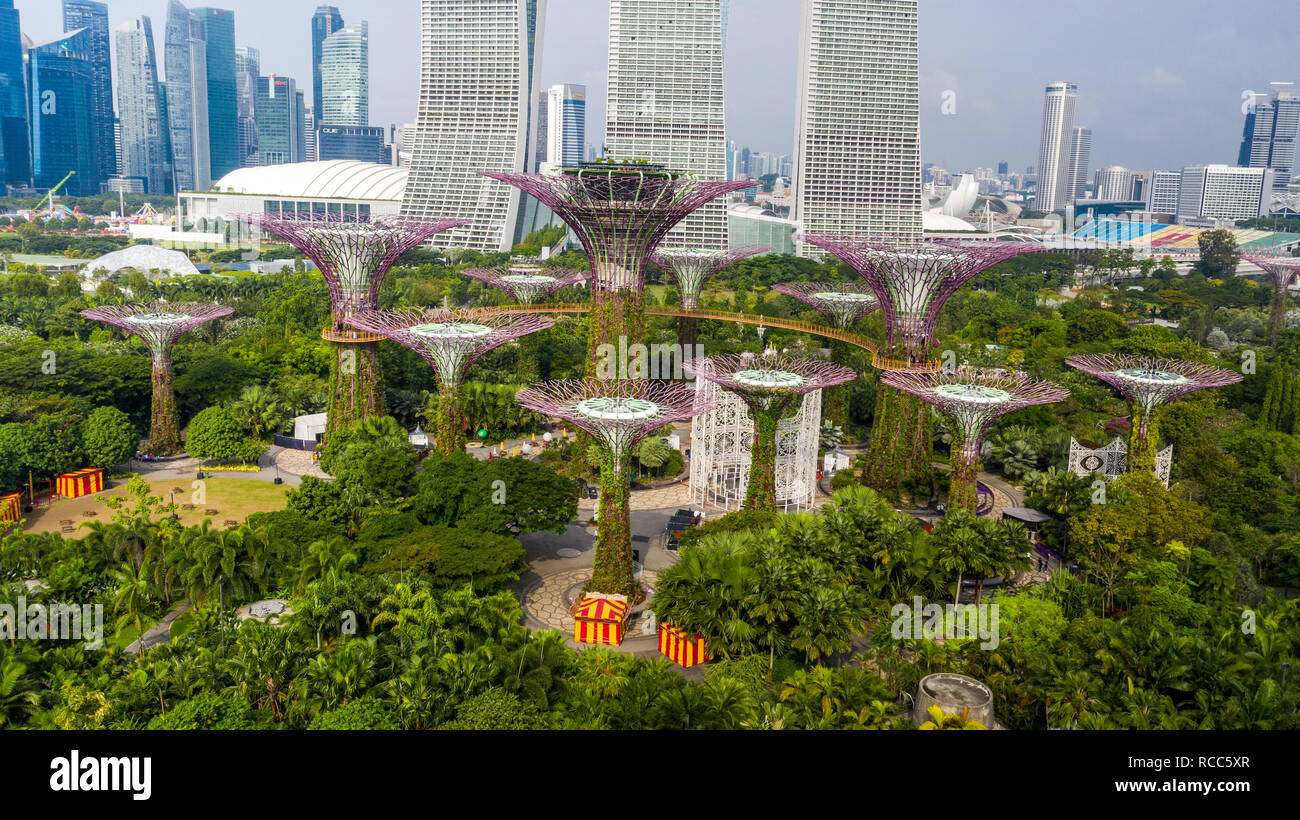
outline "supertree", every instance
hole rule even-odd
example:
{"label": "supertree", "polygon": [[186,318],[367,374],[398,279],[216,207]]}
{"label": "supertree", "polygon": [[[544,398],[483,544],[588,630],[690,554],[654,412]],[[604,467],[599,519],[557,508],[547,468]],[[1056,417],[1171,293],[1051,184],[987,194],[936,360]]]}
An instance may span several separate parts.
{"label": "supertree", "polygon": [[[700,296],[707,281],[723,269],[740,260],[770,250],[766,245],[742,245],[723,250],[680,248],[665,248],[654,251],[649,258],[652,262],[675,279],[677,284],[682,308],[686,311],[694,311],[699,309]],[[693,348],[697,341],[697,318],[683,315],[679,320],[679,341],[682,346]]]}
{"label": "supertree", "polygon": [[[941,308],[959,288],[983,270],[1009,258],[1042,249],[1030,243],[987,241],[905,242],[812,234],[795,237],[829,251],[857,271],[876,295],[885,320],[885,343],[872,364],[884,371],[935,370],[933,333]],[[862,481],[892,495],[906,479],[928,484],[931,479],[932,446],[927,405],[915,397],[884,384],[878,389],[871,437]]]}
{"label": "supertree", "polygon": [[350,326],[394,341],[417,352],[434,368],[438,382],[438,400],[435,436],[437,451],[445,458],[464,451],[466,420],[461,392],[469,367],[486,353],[508,342],[553,326],[553,320],[536,316],[508,314],[479,309],[455,310],[425,308],[369,311],[346,317]]}
{"label": "supertree", "polygon": [[234,217],[277,236],[308,256],[316,264],[328,284],[331,300],[332,324],[322,332],[322,338],[337,345],[331,366],[331,390],[328,408],[327,442],[329,434],[348,428],[354,421],[384,412],[377,354],[378,335],[347,328],[348,317],[376,308],[381,280],[402,255],[439,232],[469,223],[463,219],[423,219],[385,215],[364,220],[330,215],[295,216],[290,214],[262,213]]}
{"label": "supertree", "polygon": [[749,408],[754,422],[754,439],[744,508],[776,511],[776,450],[777,425],[783,417],[797,410],[797,402],[807,393],[845,383],[857,376],[853,370],[825,360],[782,354],[769,354],[756,358],[742,354],[732,354],[697,359],[683,366],[688,373],[716,384],[740,397]]}
{"label": "supertree", "polygon": [[1244,258],[1267,272],[1274,283],[1274,294],[1271,311],[1268,341],[1274,344],[1285,328],[1287,292],[1291,285],[1295,283],[1300,270],[1300,258],[1269,255],[1249,255]]}
{"label": "supertree", "polygon": [[513,264],[508,267],[464,269],[461,273],[504,292],[518,303],[531,306],[563,288],[587,282],[592,276],[590,271],[557,271],[552,275],[539,266]]}
{"label": "supertree", "polygon": [[1115,388],[1128,400],[1131,414],[1128,448],[1128,471],[1154,471],[1158,433],[1155,412],[1157,408],[1194,391],[1225,386],[1242,381],[1241,374],[1209,365],[1181,360],[1127,355],[1078,355],[1066,359],[1066,364],[1103,381]]}
{"label": "supertree", "polygon": [[233,308],[209,303],[154,303],[97,307],[80,312],[87,318],[111,325],[143,339],[150,350],[152,361],[151,429],[146,451],[154,455],[170,455],[180,450],[180,439],[172,369],[171,352],[176,340],[185,332],[232,313]]}
{"label": "supertree", "polygon": [[948,422],[953,436],[951,451],[952,482],[949,497],[949,507],[975,513],[977,500],[977,478],[982,437],[988,426],[996,419],[1029,406],[1058,402],[1068,397],[1070,391],[1051,382],[1034,379],[1023,373],[967,367],[960,367],[948,371],[930,372],[889,371],[881,375],[883,383],[914,396],[938,409]]}
{"label": "supertree", "polygon": [[592,576],[586,591],[627,595],[630,600],[639,597],[631,566],[629,506],[630,480],[628,473],[633,447],[649,434],[667,425],[686,420],[713,409],[715,403],[699,396],[693,387],[682,383],[667,383],[642,380],[588,380],[550,381],[519,391],[515,399],[524,407],[549,417],[558,417],[586,431],[598,443],[602,453],[597,541]]}
{"label": "supertree", "polygon": [[[774,285],[772,289],[803,302],[830,317],[835,327],[845,330],[852,328],[860,319],[879,308],[879,301],[868,285],[855,283],[847,284],[792,283]],[[844,428],[848,421],[849,402],[846,388],[840,387],[827,392],[823,415],[833,424]],[[844,364],[849,347],[842,341],[833,338],[829,344],[832,354],[832,360]]]}
{"label": "supertree", "polygon": [[645,266],[649,255],[672,228],[693,211],[718,196],[757,184],[753,181],[704,181],[649,163],[586,163],[547,174],[481,172],[486,176],[509,184],[538,199],[571,227],[586,251],[594,277],[588,336],[587,375],[595,375],[601,344],[617,346],[622,338],[629,345],[643,343],[645,324],[644,301]]}

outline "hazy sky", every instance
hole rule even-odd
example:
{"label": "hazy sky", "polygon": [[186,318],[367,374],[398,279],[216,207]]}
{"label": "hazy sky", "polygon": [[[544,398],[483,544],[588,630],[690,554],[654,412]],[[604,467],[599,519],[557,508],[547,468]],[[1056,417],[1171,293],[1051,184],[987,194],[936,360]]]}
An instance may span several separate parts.
{"label": "hazy sky", "polygon": [[[1093,128],[1092,168],[1116,164],[1138,169],[1175,168],[1198,162],[1235,162],[1242,125],[1242,90],[1262,90],[1273,80],[1300,80],[1297,39],[1300,28],[1300,0],[994,0],[921,0],[921,101],[923,160],[957,170],[1009,161],[1013,169],[1036,164],[1044,85],[1066,79],[1080,86],[1076,123]],[[799,0],[732,0],[727,58],[728,129],[731,138],[758,151],[791,152]],[[370,21],[371,119],[377,126],[413,121],[418,88],[419,0],[335,1],[346,22]],[[542,83],[585,83],[588,87],[588,141],[599,146],[603,130],[608,13],[604,0],[549,0],[543,47]],[[216,5],[235,10],[238,43],[260,48],[263,73],[292,75],[310,96],[310,18],[317,0],[227,0]],[[61,27],[60,0],[17,0],[25,32],[37,42],[56,37]],[[161,52],[166,0],[109,0],[111,26],[143,14],[152,17],[156,45]],[[956,115],[941,114],[944,91],[955,91]]]}

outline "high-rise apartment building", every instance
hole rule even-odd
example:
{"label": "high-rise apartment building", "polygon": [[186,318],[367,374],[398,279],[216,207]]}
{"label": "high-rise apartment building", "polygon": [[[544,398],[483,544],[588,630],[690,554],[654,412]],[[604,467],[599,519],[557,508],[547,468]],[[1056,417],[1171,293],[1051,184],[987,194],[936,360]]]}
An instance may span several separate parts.
{"label": "high-rise apartment building", "polygon": [[346,26],[338,30],[325,39],[322,45],[321,75],[322,93],[321,108],[314,109],[319,125],[369,126],[369,90],[368,23],[364,21],[358,25]]}
{"label": "high-rise apartment building", "polygon": [[233,11],[215,8],[199,8],[192,11],[192,15],[202,22],[206,47],[206,76],[208,111],[208,134],[210,155],[211,175],[215,180],[243,165],[239,150],[238,109],[235,52],[235,17]]}
{"label": "high-rise apartment building", "polygon": [[260,75],[260,51],[251,47],[237,46],[235,54],[239,155],[242,167],[250,167],[258,165],[258,140],[255,111],[257,91],[257,80]]}
{"label": "high-rise apartment building", "polygon": [[324,40],[345,25],[339,9],[333,6],[322,5],[317,7],[312,19],[313,94],[311,105],[313,112],[321,112],[323,103],[322,92],[322,61]]}
{"label": "high-rise apartment building", "polygon": [[317,125],[314,110],[309,106],[305,106],[303,118],[304,122],[304,161],[316,161],[318,157],[316,138],[316,133]]}
{"label": "high-rise apartment building", "polygon": [[1132,173],[1128,168],[1121,166],[1107,166],[1097,171],[1095,176],[1094,193],[1094,198],[1100,200],[1118,201],[1127,200],[1132,192]]}
{"label": "high-rise apartment building", "polygon": [[23,59],[23,46],[19,11],[14,8],[13,0],[0,0],[0,191],[7,184],[26,186],[30,184],[31,170],[29,134]]}
{"label": "high-rise apartment building", "polygon": [[[794,197],[791,216],[803,232],[916,239],[920,237],[922,201],[920,168],[917,0],[802,0],[801,10],[793,169]],[[799,254],[821,254],[806,243],[798,243]]]}
{"label": "high-rise apartment building", "polygon": [[209,113],[207,93],[207,54],[203,23],[191,15],[189,10],[178,0],[171,0],[168,7],[164,51],[166,104],[173,160],[174,188],[176,192],[207,189],[212,182],[209,143]]}
{"label": "high-rise apartment building", "polygon": [[1265,215],[1271,201],[1275,172],[1272,168],[1246,168],[1215,164],[1186,167],[1182,168],[1177,214],[1180,218],[1196,217],[1232,220],[1254,218]]}
{"label": "high-rise apartment building", "polygon": [[585,113],[586,105],[586,86],[573,84],[559,84],[551,87],[547,93],[546,120],[539,119],[539,123],[544,122],[547,136],[546,163],[557,167],[573,167],[584,160],[586,125]]}
{"label": "high-rise apartment building", "polygon": [[421,80],[411,166],[402,206],[403,215],[472,219],[472,224],[440,233],[430,243],[439,247],[467,247],[485,251],[509,250],[519,239],[521,195],[517,188],[481,176],[480,171],[523,172],[534,167],[536,112],[545,0],[421,0]]}
{"label": "high-rise apartment building", "polygon": [[62,189],[63,193],[76,196],[99,194],[97,143],[94,115],[94,84],[90,29],[83,28],[46,43],[32,46],[27,51],[27,83],[31,129],[32,185],[38,188],[53,188],[70,172],[75,172]]}
{"label": "high-rise apartment building", "polygon": [[1300,96],[1296,92],[1294,82],[1275,82],[1270,84],[1269,95],[1257,95],[1246,115],[1242,142],[1239,152],[1238,165],[1244,167],[1274,169],[1274,189],[1285,192],[1295,170],[1297,133],[1300,129]]}
{"label": "high-rise apartment building", "polygon": [[258,164],[263,166],[292,163],[304,161],[304,141],[303,101],[294,79],[271,74],[257,79],[257,97],[255,106],[259,144]]}
{"label": "high-rise apartment building", "polygon": [[1070,149],[1070,155],[1066,185],[1064,189],[1068,200],[1084,198],[1086,194],[1086,184],[1089,170],[1092,139],[1092,133],[1090,128],[1077,126],[1072,129]]}
{"label": "high-rise apartment building", "polygon": [[1077,85],[1066,82],[1055,82],[1046,86],[1041,130],[1035,208],[1040,211],[1051,212],[1067,205],[1073,192],[1069,185],[1071,155],[1073,143],[1074,115],[1077,98]]}
{"label": "high-rise apartment building", "polygon": [[1181,183],[1181,171],[1152,171],[1146,197],[1147,210],[1154,213],[1171,214],[1178,214],[1178,200]]}
{"label": "high-rise apartment building", "polygon": [[531,171],[536,172],[540,171],[541,164],[548,161],[549,97],[549,89],[539,93],[537,100],[537,121],[534,162]]}
{"label": "high-rise apartment building", "polygon": [[109,29],[107,4],[93,0],[62,0],[63,29],[66,33],[86,28],[89,45],[89,61],[92,69],[93,101],[91,113],[95,144],[96,169],[94,182],[96,186],[118,172],[114,136],[114,107],[111,62],[111,41]]}
{"label": "high-rise apartment building", "polygon": [[[645,160],[714,181],[726,178],[723,0],[609,0],[608,77],[605,134],[606,155],[621,160]],[[724,200],[714,200],[691,214],[671,230],[663,245],[698,248],[725,248],[728,242]]]}
{"label": "high-rise apartment building", "polygon": [[144,16],[116,27],[118,119],[121,145],[119,174],[123,177],[142,179],[144,192],[166,194],[173,192],[173,175],[165,96],[160,84],[155,45],[150,18]]}

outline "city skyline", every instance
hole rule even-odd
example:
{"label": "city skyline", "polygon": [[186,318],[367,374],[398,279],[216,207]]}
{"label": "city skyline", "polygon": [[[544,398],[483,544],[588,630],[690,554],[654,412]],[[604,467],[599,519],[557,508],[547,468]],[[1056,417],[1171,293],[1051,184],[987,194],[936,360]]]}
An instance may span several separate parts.
{"label": "city skyline", "polygon": [[[1265,0],[1233,16],[1218,8],[1180,8],[1178,13],[1111,0],[1063,5],[1055,23],[1044,24],[1041,7],[1024,0],[1002,0],[996,7],[945,0],[926,0],[920,7],[920,83],[922,160],[947,168],[974,168],[1008,160],[1014,169],[1036,164],[1043,86],[1065,78],[1080,85],[1079,121],[1094,129],[1093,162],[1097,167],[1117,164],[1136,169],[1173,168],[1200,163],[1235,162],[1242,132],[1242,92],[1266,92],[1271,81],[1299,81],[1285,37],[1300,24],[1300,6],[1280,0]],[[791,155],[796,77],[798,4],[787,0],[746,0],[742,8],[733,3],[728,26],[730,44],[726,54],[728,139],[757,150]],[[540,86],[572,82],[588,86],[588,142],[599,147],[604,118],[608,7],[571,0],[549,0]],[[335,3],[345,20],[371,18],[371,75],[385,79],[372,88],[371,119],[376,126],[413,122],[418,94],[419,4],[405,0],[411,14],[374,15],[372,6],[350,2]],[[312,81],[310,21],[318,2],[290,0],[272,5],[230,0],[213,4],[236,12],[236,44],[263,50],[263,72],[293,77],[302,89]],[[17,0],[24,32],[40,43],[62,33],[60,3]],[[148,14],[158,30],[167,10],[165,0],[109,0],[109,28]],[[1035,37],[1008,40],[1016,30],[1009,21],[1035,21]],[[952,91],[956,114],[941,111],[945,91]],[[1263,17],[1277,24],[1261,29],[1248,24]],[[1113,15],[1122,12],[1127,25],[1116,30]],[[1093,42],[1104,50],[1078,48],[1080,42]],[[1245,50],[1250,61],[1233,60]]]}

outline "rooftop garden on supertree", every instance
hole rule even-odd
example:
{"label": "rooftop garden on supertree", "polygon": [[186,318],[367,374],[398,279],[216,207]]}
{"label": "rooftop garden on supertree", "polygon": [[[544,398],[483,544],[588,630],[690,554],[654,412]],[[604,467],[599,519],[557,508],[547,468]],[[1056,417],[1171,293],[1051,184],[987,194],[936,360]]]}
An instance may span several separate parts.
{"label": "rooftop garden on supertree", "polygon": [[625,595],[634,602],[643,596],[633,576],[629,511],[631,454],[633,447],[648,435],[661,428],[712,410],[714,403],[699,396],[693,385],[679,382],[669,383],[640,380],[586,380],[550,381],[521,390],[515,398],[522,406],[548,417],[557,417],[590,433],[602,452],[598,509],[598,531],[592,576],[584,591]]}
{"label": "rooftop garden on supertree", "polygon": [[462,274],[502,291],[521,305],[531,305],[539,302],[563,288],[586,283],[592,276],[591,271],[555,271],[553,275],[540,266],[513,264],[507,267],[461,269]]}
{"label": "rooftop garden on supertree", "polygon": [[435,369],[438,385],[438,400],[435,436],[436,451],[445,458],[464,450],[467,423],[461,390],[470,366],[488,352],[508,342],[553,326],[553,320],[536,316],[508,314],[486,310],[426,309],[368,311],[350,316],[346,320],[350,326],[389,339],[417,352]]}
{"label": "rooftop garden on supertree", "polygon": [[1023,373],[991,369],[960,367],[949,371],[923,372],[888,371],[881,375],[882,383],[912,395],[933,406],[944,416],[952,432],[951,460],[952,480],[949,496],[949,508],[976,512],[980,447],[984,433],[994,420],[1029,406],[1058,402],[1068,397],[1069,390],[1047,381],[1034,379]]}
{"label": "rooftop garden on supertree", "polygon": [[[885,343],[872,363],[882,371],[938,370],[933,336],[940,310],[959,288],[983,271],[1004,260],[1043,249],[1031,243],[992,241],[937,241],[905,242],[807,233],[794,237],[829,251],[859,273],[877,297],[885,322]],[[915,397],[882,383],[877,395],[872,432],[862,481],[891,495],[900,491],[905,480],[928,485],[931,480],[932,445],[927,405]]]}
{"label": "rooftop garden on supertree", "polygon": [[766,354],[758,358],[740,354],[708,357],[687,363],[683,367],[689,374],[714,383],[740,397],[749,408],[754,422],[754,438],[744,508],[756,510],[775,511],[777,507],[776,490],[776,447],[777,426],[781,419],[798,411],[798,400],[808,393],[848,382],[857,376],[853,370],[825,360],[784,354]]}
{"label": "rooftop garden on supertree", "polygon": [[181,445],[175,395],[171,351],[177,339],[190,330],[234,312],[232,308],[210,303],[156,303],[116,305],[88,309],[81,312],[86,318],[108,324],[143,339],[150,350],[152,362],[151,434],[143,450],[152,455],[170,455],[180,451]]}
{"label": "rooftop garden on supertree", "polygon": [[425,219],[397,216],[381,216],[363,220],[324,214],[304,216],[264,212],[235,217],[280,238],[309,257],[320,270],[330,288],[332,324],[321,333],[323,338],[336,344],[336,354],[332,362],[327,434],[349,427],[355,421],[384,412],[376,345],[381,336],[348,328],[348,318],[364,311],[376,309],[379,289],[386,274],[402,255],[441,231],[469,223],[463,219]]}
{"label": "rooftop garden on supertree", "polygon": [[[650,260],[674,279],[679,291],[681,307],[688,311],[698,310],[704,284],[721,270],[742,259],[769,251],[769,247],[758,245],[742,245],[723,250],[683,248],[665,248],[656,250],[650,255]],[[697,340],[697,320],[693,317],[682,316],[679,320],[679,343],[694,346]]]}
{"label": "rooftop garden on supertree", "polygon": [[1131,413],[1127,466],[1130,472],[1154,472],[1158,435],[1156,412],[1158,408],[1192,392],[1204,389],[1222,387],[1243,381],[1240,373],[1200,363],[1174,359],[1124,355],[1078,355],[1065,359],[1067,364],[1112,386],[1128,400]]}
{"label": "rooftop garden on supertree", "polygon": [[1288,289],[1295,283],[1300,270],[1300,258],[1269,255],[1248,255],[1243,258],[1266,271],[1274,283],[1274,295],[1270,313],[1268,341],[1273,344],[1285,329],[1286,307]]}
{"label": "rooftop garden on supertree", "polygon": [[758,184],[754,181],[705,181],[646,163],[632,162],[585,163],[548,174],[482,172],[485,176],[512,185],[537,199],[570,226],[583,246],[594,274],[588,337],[588,375],[594,375],[600,344],[618,345],[621,338],[629,345],[643,343],[645,326],[644,296],[645,268],[650,254],[676,224],[704,204],[727,193]]}

